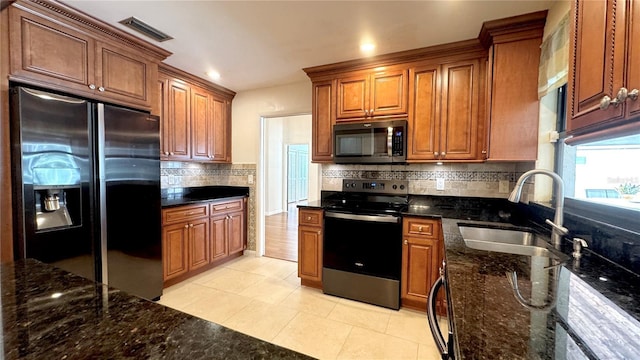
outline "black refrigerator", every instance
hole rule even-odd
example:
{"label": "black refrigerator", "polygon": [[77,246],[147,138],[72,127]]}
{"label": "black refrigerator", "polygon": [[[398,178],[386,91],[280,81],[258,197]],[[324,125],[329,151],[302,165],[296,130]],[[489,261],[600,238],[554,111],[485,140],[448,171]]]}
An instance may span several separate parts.
{"label": "black refrigerator", "polygon": [[158,299],[162,293],[161,224],[160,191],[159,118],[139,111],[24,87],[14,86],[10,95],[15,249],[15,258],[34,258],[77,274],[147,299]]}

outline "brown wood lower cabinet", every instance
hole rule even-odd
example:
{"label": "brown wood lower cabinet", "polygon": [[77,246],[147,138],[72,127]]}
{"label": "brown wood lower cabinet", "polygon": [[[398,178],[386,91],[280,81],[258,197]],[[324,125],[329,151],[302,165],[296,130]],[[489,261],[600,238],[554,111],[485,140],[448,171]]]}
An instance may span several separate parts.
{"label": "brown wood lower cabinet", "polygon": [[426,311],[429,292],[433,284],[437,279],[439,275],[438,269],[442,261],[442,254],[443,250],[440,230],[441,226],[439,220],[411,217],[404,217],[403,222],[403,242],[401,288],[401,306]]}
{"label": "brown wood lower cabinet", "polygon": [[239,199],[205,202],[195,205],[180,206],[163,209],[163,276],[165,288],[241,255],[246,248],[246,198]]}
{"label": "brown wood lower cabinet", "polygon": [[322,226],[323,210],[309,209],[299,209],[298,246],[298,277],[300,277],[302,285],[311,287],[322,288],[322,264],[323,242],[323,230]]}

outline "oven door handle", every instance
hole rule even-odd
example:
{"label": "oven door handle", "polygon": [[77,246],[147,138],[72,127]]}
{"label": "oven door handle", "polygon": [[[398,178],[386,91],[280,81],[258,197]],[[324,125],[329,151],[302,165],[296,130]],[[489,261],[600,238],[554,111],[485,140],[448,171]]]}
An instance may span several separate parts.
{"label": "oven door handle", "polygon": [[327,211],[325,214],[325,217],[342,219],[372,222],[391,223],[400,223],[400,217],[392,215],[371,215],[353,214],[334,212]]}
{"label": "oven door handle", "polygon": [[449,359],[449,354],[448,350],[447,345],[443,336],[436,318],[436,313],[437,293],[444,283],[444,276],[440,276],[434,284],[431,289],[429,293],[428,300],[428,305],[427,314],[429,326],[439,352],[443,360]]}

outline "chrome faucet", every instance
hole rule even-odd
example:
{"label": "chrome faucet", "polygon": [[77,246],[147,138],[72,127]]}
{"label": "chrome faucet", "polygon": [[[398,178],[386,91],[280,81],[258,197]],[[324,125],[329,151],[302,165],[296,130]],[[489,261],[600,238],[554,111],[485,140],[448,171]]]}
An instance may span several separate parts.
{"label": "chrome faucet", "polygon": [[541,169],[535,169],[526,172],[519,178],[513,190],[508,199],[510,201],[515,203],[519,202],[524,183],[531,175],[538,174],[543,174],[551,177],[554,181],[555,187],[556,201],[555,214],[553,222],[547,218],[545,222],[552,226],[552,233],[551,238],[552,242],[555,247],[559,246],[563,235],[568,234],[568,229],[562,226],[563,222],[564,194],[564,184],[562,178],[554,172]]}

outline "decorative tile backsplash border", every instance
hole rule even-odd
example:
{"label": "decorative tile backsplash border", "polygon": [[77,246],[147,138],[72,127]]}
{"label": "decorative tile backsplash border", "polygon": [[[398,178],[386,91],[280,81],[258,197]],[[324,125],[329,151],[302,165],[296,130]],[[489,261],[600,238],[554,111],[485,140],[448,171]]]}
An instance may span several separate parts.
{"label": "decorative tile backsplash border", "polygon": [[256,188],[255,181],[250,185],[247,178],[251,175],[256,179],[256,164],[215,164],[161,161],[161,189],[218,185],[231,186],[244,186],[249,187],[249,196],[247,213],[248,217],[247,232],[247,246],[249,250],[256,250]]}
{"label": "decorative tile backsplash border", "polygon": [[[474,164],[453,163],[444,165],[428,164],[390,165],[346,165],[326,164],[322,166],[322,190],[339,191],[342,185],[342,179],[400,180],[409,180],[409,193],[414,194],[482,197],[503,198],[508,197],[508,191],[500,190],[500,181],[509,181],[509,186],[508,190],[512,189],[521,174],[534,167],[533,163],[488,163]],[[442,177],[445,181],[445,190],[436,190],[436,181]],[[532,187],[526,184],[523,194],[523,201],[528,200]]]}

